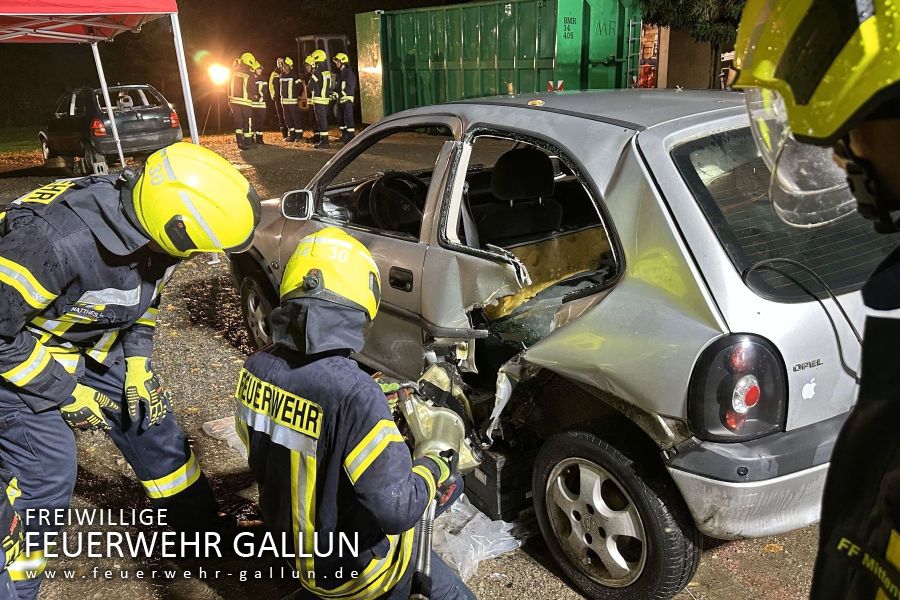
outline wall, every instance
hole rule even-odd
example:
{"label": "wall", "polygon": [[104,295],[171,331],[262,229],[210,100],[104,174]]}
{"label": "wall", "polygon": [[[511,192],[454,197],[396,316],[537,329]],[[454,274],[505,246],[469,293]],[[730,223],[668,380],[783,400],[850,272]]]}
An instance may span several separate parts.
{"label": "wall", "polygon": [[712,56],[710,44],[694,42],[687,30],[669,30],[667,48],[661,43],[661,54],[667,50],[668,56],[662,55],[659,61],[667,63],[667,67],[664,78],[661,78],[660,86],[664,85],[672,89],[678,86],[688,89],[708,89],[710,85],[710,80],[712,68]]}

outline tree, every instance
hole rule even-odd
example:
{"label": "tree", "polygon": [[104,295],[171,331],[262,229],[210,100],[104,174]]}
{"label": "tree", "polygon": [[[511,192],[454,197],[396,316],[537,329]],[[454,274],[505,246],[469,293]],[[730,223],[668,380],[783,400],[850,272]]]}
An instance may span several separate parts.
{"label": "tree", "polygon": [[736,37],[737,29],[746,0],[640,0],[641,9],[644,20],[650,23],[675,29],[682,28],[688,29],[692,37],[699,42],[709,42],[712,48],[714,68],[711,77],[711,88],[715,83],[719,73],[721,49],[732,45]]}

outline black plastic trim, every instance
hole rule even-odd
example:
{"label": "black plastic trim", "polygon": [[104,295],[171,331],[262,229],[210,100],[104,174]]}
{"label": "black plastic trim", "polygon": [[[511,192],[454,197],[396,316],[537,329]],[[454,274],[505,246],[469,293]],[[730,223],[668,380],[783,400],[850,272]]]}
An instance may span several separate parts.
{"label": "black plastic trim", "polygon": [[836,438],[849,413],[842,413],[818,423],[740,443],[726,443],[704,442],[694,439],[677,448],[677,453],[665,460],[668,467],[716,480],[739,483],[756,482],[784,476],[825,464],[829,462]]}

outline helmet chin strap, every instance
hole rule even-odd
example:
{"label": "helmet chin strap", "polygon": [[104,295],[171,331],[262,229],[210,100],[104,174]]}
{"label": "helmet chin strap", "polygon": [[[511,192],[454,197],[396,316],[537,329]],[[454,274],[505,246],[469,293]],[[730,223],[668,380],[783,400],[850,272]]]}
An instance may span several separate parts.
{"label": "helmet chin strap", "polygon": [[884,185],[879,183],[879,178],[872,163],[856,155],[850,148],[849,135],[835,142],[834,149],[837,155],[845,161],[848,184],[857,201],[858,212],[865,218],[873,222],[876,233],[887,234],[900,231],[900,214],[892,214],[900,209],[900,198],[896,198]]}

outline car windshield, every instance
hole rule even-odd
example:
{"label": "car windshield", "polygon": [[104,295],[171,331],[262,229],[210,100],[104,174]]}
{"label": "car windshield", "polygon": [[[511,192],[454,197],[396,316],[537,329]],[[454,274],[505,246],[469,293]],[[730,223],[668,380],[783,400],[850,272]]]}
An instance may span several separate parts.
{"label": "car windshield", "polygon": [[[157,107],[162,105],[164,101],[159,95],[149,88],[112,88],[109,90],[110,100],[114,111],[125,110],[136,108],[145,109]],[[105,102],[101,91],[95,91],[95,98],[99,107],[105,108]]]}
{"label": "car windshield", "polygon": [[[675,163],[735,266],[742,273],[760,261],[779,258],[792,259],[813,270],[837,294],[858,290],[871,272],[900,241],[896,235],[875,235],[871,224],[855,213],[840,221],[815,229],[799,229],[788,226],[776,216],[768,198],[770,172],[759,154],[748,127],[718,133],[680,145],[671,152]],[[808,301],[811,292],[821,293],[821,288],[810,274],[783,262],[755,268],[746,281],[754,291],[768,298],[784,301]]]}

